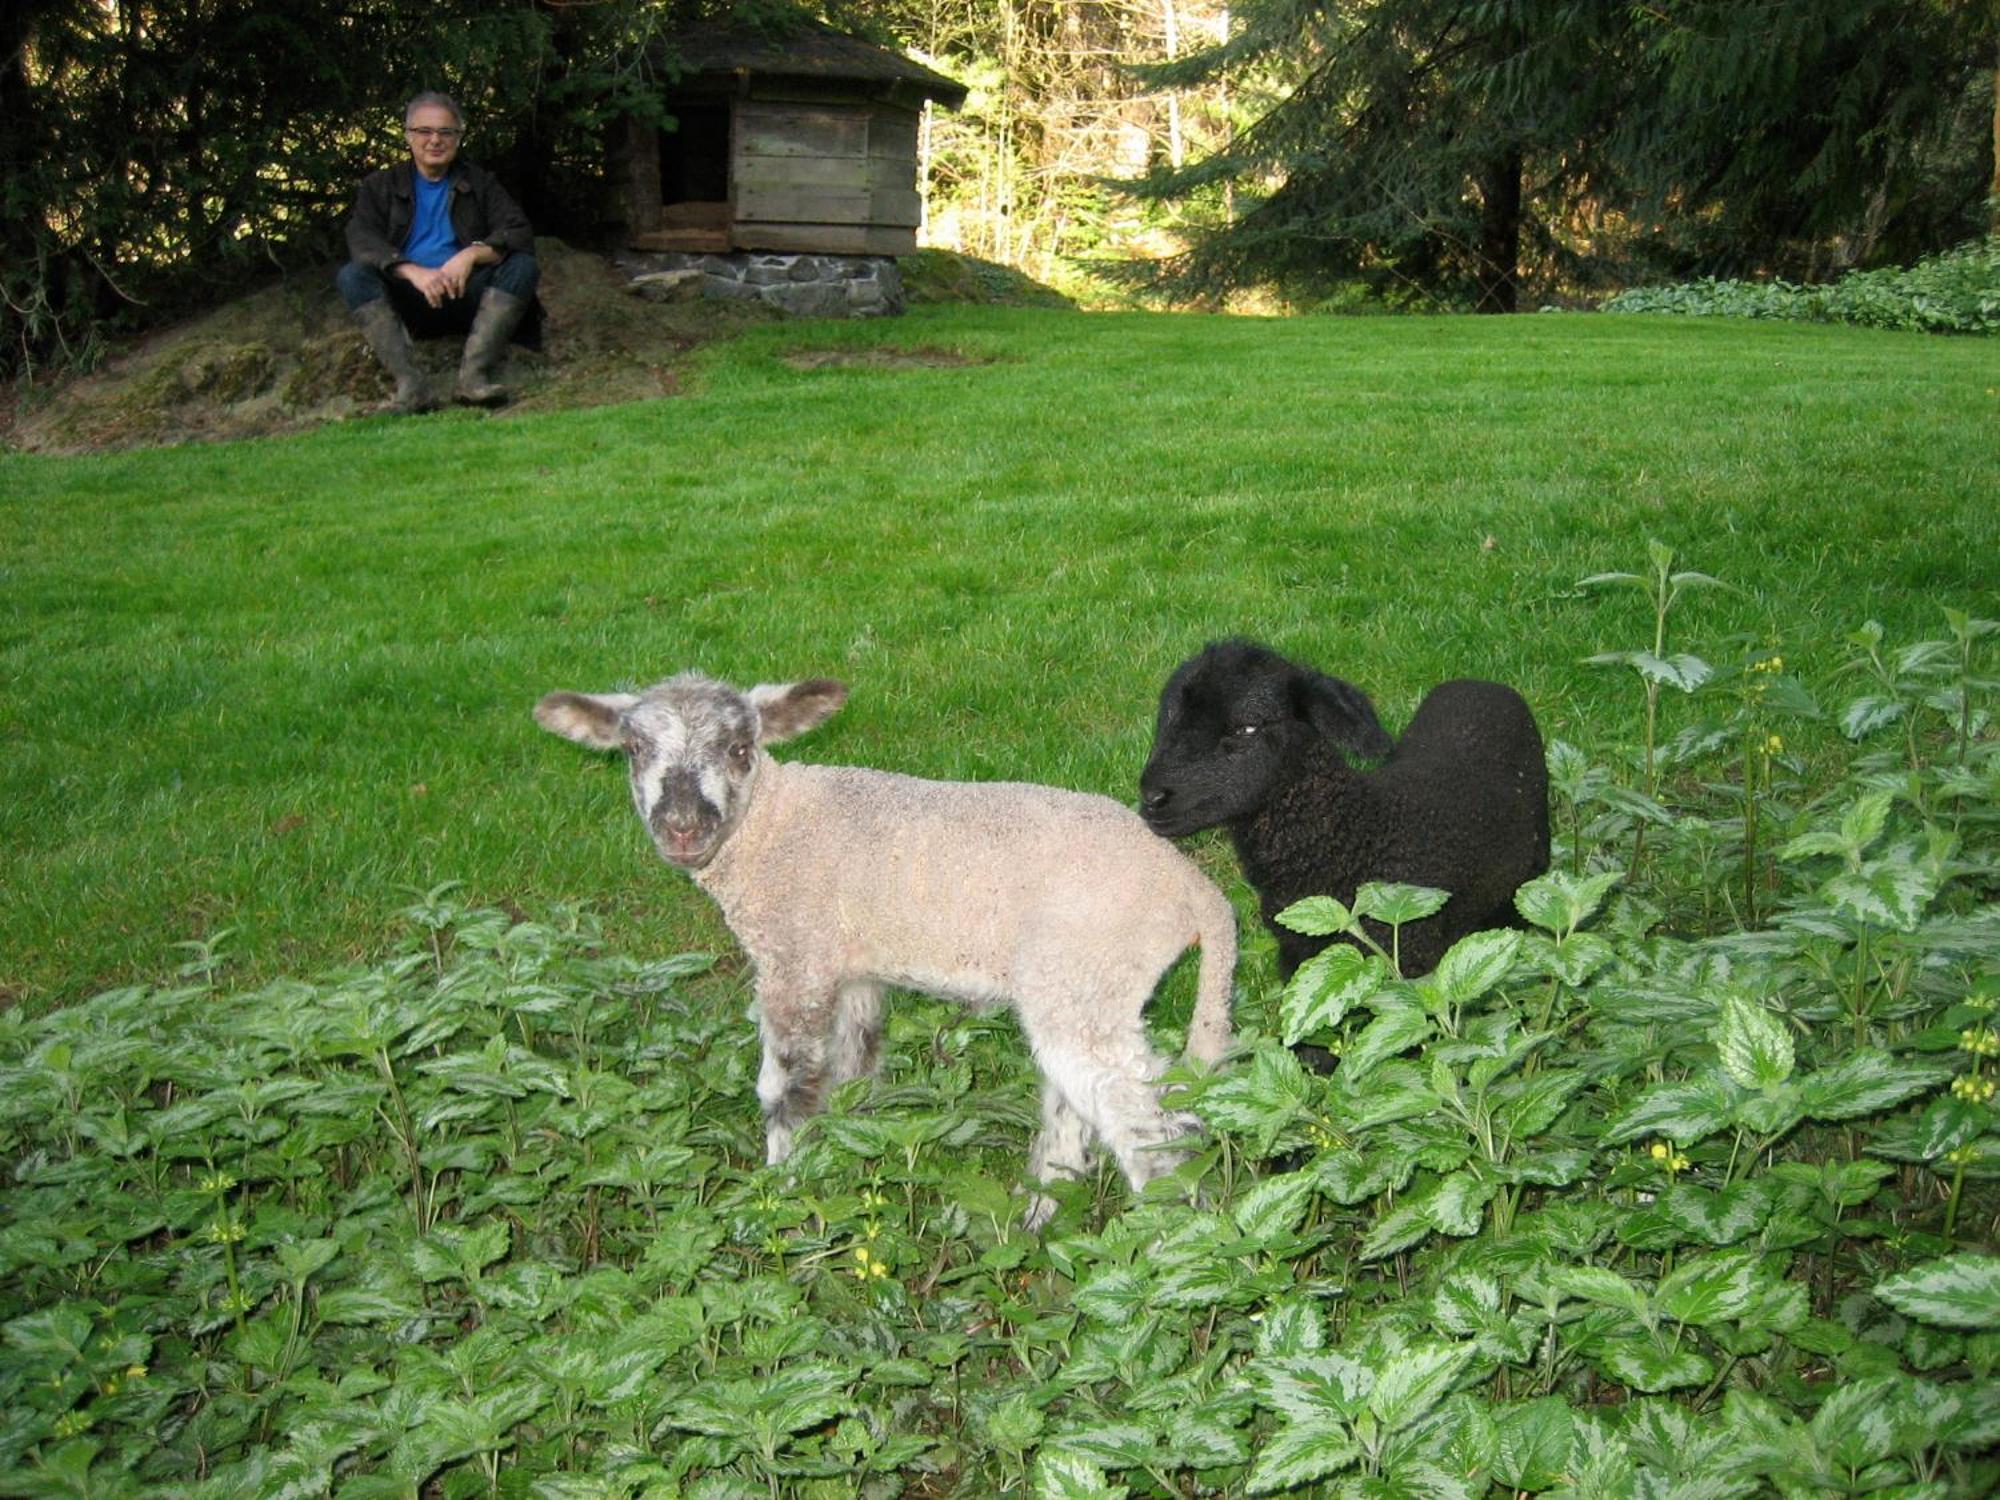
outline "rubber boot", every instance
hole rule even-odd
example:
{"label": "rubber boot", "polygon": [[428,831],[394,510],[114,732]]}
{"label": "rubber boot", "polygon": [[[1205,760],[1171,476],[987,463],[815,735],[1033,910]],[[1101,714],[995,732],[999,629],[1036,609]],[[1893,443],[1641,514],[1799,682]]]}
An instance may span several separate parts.
{"label": "rubber boot", "polygon": [[505,350],[513,332],[527,310],[528,300],[491,287],[484,292],[466,342],[457,378],[456,397],[462,404],[495,407],[508,401],[510,393],[493,379],[493,367]]}
{"label": "rubber boot", "polygon": [[353,314],[374,354],[395,381],[395,392],[383,410],[408,414],[433,410],[441,403],[430,392],[407,329],[388,300],[381,298],[362,304]]}

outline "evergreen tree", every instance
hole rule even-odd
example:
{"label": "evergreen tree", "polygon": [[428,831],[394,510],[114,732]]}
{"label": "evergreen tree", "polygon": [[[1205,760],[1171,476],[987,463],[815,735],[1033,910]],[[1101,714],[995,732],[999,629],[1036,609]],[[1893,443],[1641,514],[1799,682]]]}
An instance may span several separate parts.
{"label": "evergreen tree", "polygon": [[1994,50],[2000,39],[2000,7],[1991,0],[1681,0],[1632,12],[1637,54],[1650,85],[1651,107],[1624,120],[1616,146],[1643,194],[1635,201],[1681,269],[1728,274],[1769,271],[1814,278],[1882,258],[1913,259],[1979,233],[1989,163],[1980,147],[1992,100]]}
{"label": "evergreen tree", "polygon": [[1157,75],[1189,83],[1231,72],[1261,81],[1274,102],[1222,151],[1184,170],[1156,173],[1138,189],[1146,195],[1190,201],[1226,182],[1234,185],[1236,212],[1193,231],[1189,251],[1168,268],[1178,285],[1212,290],[1261,280],[1308,291],[1351,279],[1496,312],[1514,309],[1524,256],[1546,259],[1562,252],[1551,230],[1593,190],[1603,170],[1596,147],[1631,96],[1620,53],[1625,31],[1612,7],[1569,0],[1500,0],[1482,5],[1430,0],[1329,4],[1308,0],[1248,0],[1232,39]]}
{"label": "evergreen tree", "polygon": [[1194,222],[1186,252],[1161,267],[1169,284],[1199,291],[1270,282],[1305,294],[1351,279],[1487,311],[1512,310],[1523,278],[1572,284],[1647,255],[1680,269],[1825,271],[1880,253],[1922,254],[1975,232],[1986,176],[1979,121],[1989,109],[1996,9],[1989,0],[1664,0],[1638,7],[1573,0],[1245,0],[1232,39],[1157,75],[1186,83],[1226,75],[1264,81],[1271,104],[1223,150],[1183,170],[1157,172],[1137,192],[1215,211],[1221,184],[1234,189],[1231,209]]}

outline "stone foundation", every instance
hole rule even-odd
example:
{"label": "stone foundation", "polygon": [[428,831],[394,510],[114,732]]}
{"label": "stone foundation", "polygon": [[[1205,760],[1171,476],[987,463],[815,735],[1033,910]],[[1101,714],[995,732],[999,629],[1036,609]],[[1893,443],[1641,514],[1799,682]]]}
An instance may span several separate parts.
{"label": "stone foundation", "polygon": [[627,251],[616,258],[637,294],[667,300],[688,295],[762,302],[792,316],[813,317],[894,316],[904,311],[904,293],[897,263],[892,257],[734,252],[729,254]]}

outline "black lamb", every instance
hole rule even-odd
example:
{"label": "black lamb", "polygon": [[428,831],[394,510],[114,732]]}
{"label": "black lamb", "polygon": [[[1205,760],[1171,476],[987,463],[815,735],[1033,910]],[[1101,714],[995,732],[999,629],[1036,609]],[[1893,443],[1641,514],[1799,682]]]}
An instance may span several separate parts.
{"label": "black lamb", "polygon": [[[1140,781],[1142,817],[1158,834],[1174,838],[1219,825],[1228,828],[1247,879],[1258,893],[1263,920],[1276,936],[1283,977],[1333,940],[1294,932],[1275,923],[1276,914],[1303,897],[1327,894],[1351,904],[1360,883],[1399,882],[1445,889],[1452,897],[1437,915],[1402,927],[1398,954],[1406,977],[1428,973],[1457,939],[1483,928],[1519,925],[1512,901],[1516,889],[1548,868],[1550,842],[1545,749],[1531,709],[1513,688],[1478,680],[1448,681],[1429,692],[1399,741],[1392,741],[1362,690],[1246,641],[1212,643],[1176,670],[1162,692],[1154,746]],[[1370,935],[1387,947],[1389,931],[1370,922]],[[1381,761],[1373,770],[1358,767],[1350,756]]]}

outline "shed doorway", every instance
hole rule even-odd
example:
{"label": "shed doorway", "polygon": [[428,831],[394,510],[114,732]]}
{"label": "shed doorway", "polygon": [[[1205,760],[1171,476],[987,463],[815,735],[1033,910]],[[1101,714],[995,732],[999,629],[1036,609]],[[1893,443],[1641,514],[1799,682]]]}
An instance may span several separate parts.
{"label": "shed doorway", "polygon": [[726,103],[710,104],[682,104],[673,109],[677,128],[659,132],[661,204],[669,205],[695,202],[726,203],[729,195],[730,109]]}
{"label": "shed doorway", "polygon": [[657,132],[661,213],[660,228],[674,235],[682,249],[726,252],[730,247],[730,178],[732,109],[727,102],[710,103],[678,103],[671,107],[676,127]]}

